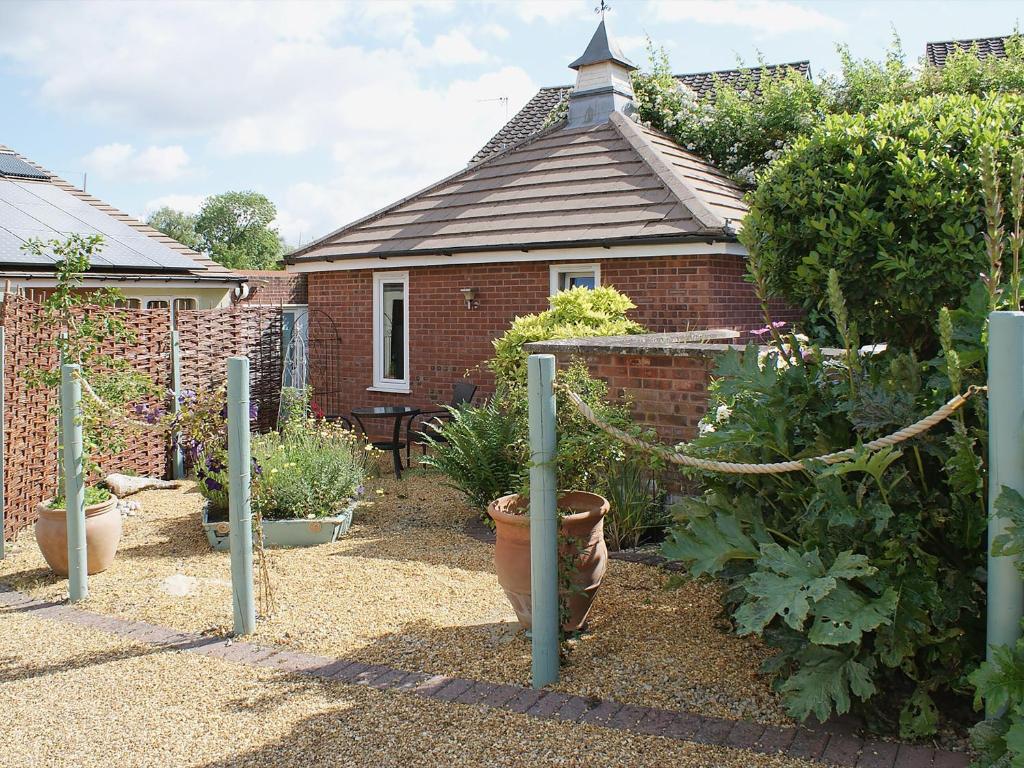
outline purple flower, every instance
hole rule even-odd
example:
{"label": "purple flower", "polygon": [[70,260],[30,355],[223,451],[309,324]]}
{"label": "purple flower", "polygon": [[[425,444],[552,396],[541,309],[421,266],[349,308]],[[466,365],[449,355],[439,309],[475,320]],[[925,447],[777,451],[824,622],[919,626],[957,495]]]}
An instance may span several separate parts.
{"label": "purple flower", "polygon": [[222,491],[224,487],[222,483],[212,477],[206,477],[204,480],[204,484],[209,491],[214,492]]}
{"label": "purple flower", "polygon": [[365,491],[365,487],[361,484],[357,486],[354,492],[356,496],[361,496]]}
{"label": "purple flower", "polygon": [[750,335],[752,335],[759,338],[769,333],[773,330],[781,329],[787,325],[787,321],[773,321],[771,324],[756,330],[750,331]]}

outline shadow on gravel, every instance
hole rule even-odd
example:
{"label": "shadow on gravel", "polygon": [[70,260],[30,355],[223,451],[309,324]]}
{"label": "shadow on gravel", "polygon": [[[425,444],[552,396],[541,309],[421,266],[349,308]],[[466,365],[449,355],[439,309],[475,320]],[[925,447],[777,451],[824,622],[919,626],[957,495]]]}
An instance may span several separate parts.
{"label": "shadow on gravel", "polygon": [[46,664],[27,663],[16,657],[0,657],[0,684],[49,676],[55,674],[166,652],[162,648],[140,646],[136,648],[87,653],[60,659],[58,663]]}

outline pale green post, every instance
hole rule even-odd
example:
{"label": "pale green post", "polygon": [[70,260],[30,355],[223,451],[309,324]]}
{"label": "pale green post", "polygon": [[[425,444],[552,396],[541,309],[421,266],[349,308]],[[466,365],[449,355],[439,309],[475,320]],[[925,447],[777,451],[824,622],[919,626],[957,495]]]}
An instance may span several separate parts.
{"label": "pale green post", "polygon": [[[171,329],[171,359],[172,413],[178,413],[180,409],[181,380],[179,332],[175,329]],[[172,478],[177,480],[185,477],[183,454],[178,439],[180,435],[175,435],[174,446],[172,456]]]}
{"label": "pale green post", "polygon": [[249,361],[247,357],[231,357],[227,364],[228,390],[229,502],[229,537],[233,602],[234,631],[236,635],[251,634],[255,629],[256,618],[253,585],[253,570],[251,496]]}
{"label": "pale green post", "polygon": [[5,329],[0,325],[0,560],[5,559],[5,506],[4,483],[4,467],[6,456],[5,431],[5,384],[4,380],[5,374]]}
{"label": "pale green post", "polygon": [[989,433],[989,488],[987,638],[987,653],[990,660],[993,647],[1001,645],[1012,646],[1021,634],[1021,620],[1024,615],[1024,583],[1017,568],[1018,557],[992,557],[991,550],[993,539],[1007,529],[1008,520],[996,516],[994,503],[1004,485],[1024,494],[1024,312],[998,311],[990,314],[988,371]]}
{"label": "pale green post", "polygon": [[532,679],[534,689],[559,681],[559,670],[558,524],[555,461],[556,437],[556,404],[554,391],[555,357],[551,355],[529,355],[528,362],[529,433],[531,457],[530,472],[530,521],[532,632]]}
{"label": "pale green post", "polygon": [[88,582],[85,516],[85,478],[81,410],[81,386],[78,376],[80,368],[77,364],[66,364],[61,366],[61,424],[64,477],[64,493],[68,550],[69,590],[70,602],[84,601],[88,596]]}

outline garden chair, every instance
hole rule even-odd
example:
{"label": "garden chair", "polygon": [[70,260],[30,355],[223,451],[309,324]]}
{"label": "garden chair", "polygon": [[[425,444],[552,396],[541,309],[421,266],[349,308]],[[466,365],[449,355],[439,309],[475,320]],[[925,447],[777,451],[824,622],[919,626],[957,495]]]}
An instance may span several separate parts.
{"label": "garden chair", "polygon": [[[444,437],[440,434],[438,421],[445,421],[452,418],[451,411],[447,408],[438,408],[430,410],[421,410],[410,418],[407,426],[406,441],[406,465],[409,466],[411,458],[411,446],[414,442],[420,446],[424,455],[428,444],[426,437],[436,442],[444,442]],[[470,382],[458,382],[453,387],[453,395],[448,408],[456,409],[471,404],[478,386]]]}

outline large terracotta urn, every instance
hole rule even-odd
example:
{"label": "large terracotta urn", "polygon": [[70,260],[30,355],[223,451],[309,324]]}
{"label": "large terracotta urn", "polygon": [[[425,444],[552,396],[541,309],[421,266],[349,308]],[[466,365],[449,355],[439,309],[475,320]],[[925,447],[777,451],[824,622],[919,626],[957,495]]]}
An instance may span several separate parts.
{"label": "large terracotta urn", "polygon": [[[102,572],[109,568],[115,557],[122,531],[122,518],[117,506],[118,498],[112,495],[108,500],[85,507],[87,562],[87,571],[90,575]],[[51,509],[49,500],[37,506],[38,517],[35,526],[36,541],[47,563],[56,575],[68,576],[68,546],[65,509]]]}
{"label": "large terracotta urn", "polygon": [[[603,520],[609,509],[609,502],[597,494],[570,490],[560,495],[557,502],[560,515],[561,534],[559,538],[559,568],[563,569],[571,556],[572,560],[571,590],[563,590],[560,598],[568,603],[568,618],[563,625],[565,631],[579,630],[584,625],[607,567],[608,553],[603,534]],[[530,558],[530,523],[528,498],[513,493],[491,502],[487,510],[496,527],[495,562],[498,578],[522,626],[529,629],[532,625]]]}

